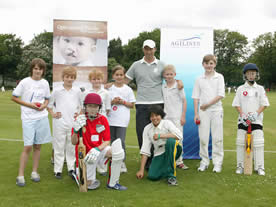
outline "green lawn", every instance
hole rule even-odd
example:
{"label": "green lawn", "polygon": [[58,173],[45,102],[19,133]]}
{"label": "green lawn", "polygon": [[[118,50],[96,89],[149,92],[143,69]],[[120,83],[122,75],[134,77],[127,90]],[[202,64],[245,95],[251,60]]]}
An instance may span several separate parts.
{"label": "green lawn", "polygon": [[[47,144],[42,147],[41,158],[39,172],[41,176],[41,183],[34,183],[30,181],[30,176],[32,163],[30,159],[25,172],[26,185],[24,188],[20,188],[15,185],[15,181],[18,171],[19,159],[23,146],[23,142],[17,140],[22,138],[22,133],[20,115],[20,107],[10,100],[11,92],[0,93],[0,142],[1,166],[0,175],[1,177],[0,188],[1,195],[0,206],[69,206],[101,206],[108,207],[123,206],[127,207],[136,206],[148,206],[152,207],[159,206],[196,206],[194,207],[202,206],[261,206],[276,206],[276,164],[275,160],[276,156],[276,139],[275,139],[276,130],[273,124],[276,116],[276,110],[275,106],[276,98],[276,93],[269,93],[268,96],[271,106],[265,111],[264,121],[265,143],[265,158],[266,176],[262,177],[255,174],[251,176],[235,175],[236,153],[230,150],[235,150],[236,125],[237,113],[231,106],[234,94],[227,95],[223,101],[225,114],[224,119],[224,140],[225,156],[222,174],[213,174],[211,165],[207,172],[199,173],[196,169],[200,160],[186,160],[185,163],[191,168],[186,171],[177,170],[177,177],[179,185],[176,187],[168,186],[165,180],[153,182],[146,179],[140,180],[136,179],[135,174],[139,167],[139,162],[140,158],[137,143],[135,128],[135,110],[132,110],[132,115],[131,122],[128,128],[126,142],[127,146],[127,161],[128,173],[121,176],[120,182],[128,187],[128,190],[124,192],[118,192],[109,190],[105,187],[106,181],[106,177],[98,176],[101,182],[101,186],[99,190],[93,191],[86,193],[79,193],[77,186],[66,174],[66,169],[64,171],[62,180],[57,180],[53,175],[53,167],[50,163],[51,149],[51,144]],[[2,139],[8,139],[8,142]]]}

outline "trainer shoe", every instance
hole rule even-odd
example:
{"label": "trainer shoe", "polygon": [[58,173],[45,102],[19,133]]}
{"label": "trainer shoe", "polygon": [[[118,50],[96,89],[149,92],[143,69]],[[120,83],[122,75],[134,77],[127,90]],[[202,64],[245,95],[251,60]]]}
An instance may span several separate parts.
{"label": "trainer shoe", "polygon": [[170,178],[168,178],[168,184],[172,186],[174,186],[178,185],[176,178],[172,177]]}
{"label": "trainer shoe", "polygon": [[183,163],[180,164],[176,166],[176,167],[180,169],[186,170],[190,168],[189,167]]}
{"label": "trainer shoe", "polygon": [[57,179],[62,179],[62,175],[61,172],[58,172],[54,174]]}
{"label": "trainer shoe", "polygon": [[201,172],[202,172],[208,169],[208,166],[202,163],[200,163],[200,165],[198,169],[197,170]]}
{"label": "trainer shoe", "polygon": [[236,170],[236,174],[243,174],[244,172],[244,171],[243,167],[239,165]]}
{"label": "trainer shoe", "polygon": [[259,168],[257,172],[258,172],[258,175],[265,176],[265,172],[264,169],[260,168]]}
{"label": "trainer shoe", "polygon": [[127,168],[125,162],[122,162],[121,168],[120,172],[123,173],[127,173]]}
{"label": "trainer shoe", "polygon": [[222,166],[220,165],[214,165],[213,172],[216,173],[220,173],[222,170]]}
{"label": "trainer shoe", "polygon": [[109,186],[111,185],[107,184],[107,188],[116,190],[123,191],[127,190],[127,187],[124,186],[119,184],[120,183],[117,183],[113,186]]}
{"label": "trainer shoe", "polygon": [[24,187],[25,185],[25,181],[24,176],[18,176],[16,179],[16,185],[20,187]]}
{"label": "trainer shoe", "polygon": [[95,180],[91,182],[91,184],[86,187],[90,190],[94,190],[100,187],[100,181],[96,179]]}
{"label": "trainer shoe", "polygon": [[102,166],[98,165],[97,167],[97,171],[100,175],[105,176],[107,176],[107,172],[106,169],[105,170]]}
{"label": "trainer shoe", "polygon": [[39,182],[40,180],[40,175],[36,172],[32,172],[31,175],[31,180],[35,182]]}

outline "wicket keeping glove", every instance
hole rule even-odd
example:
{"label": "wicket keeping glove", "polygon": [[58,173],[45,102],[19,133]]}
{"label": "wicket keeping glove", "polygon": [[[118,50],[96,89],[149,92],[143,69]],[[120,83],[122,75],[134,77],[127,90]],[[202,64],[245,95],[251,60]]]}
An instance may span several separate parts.
{"label": "wicket keeping glove", "polygon": [[78,116],[77,117],[74,121],[73,124],[74,131],[77,133],[80,129],[81,128],[86,125],[86,116],[83,114],[82,114]]}
{"label": "wicket keeping glove", "polygon": [[257,120],[258,114],[259,113],[255,112],[253,113],[248,113],[248,120],[252,121],[250,122],[255,122]]}
{"label": "wicket keeping glove", "polygon": [[95,147],[96,148],[92,148],[87,154],[84,159],[85,163],[91,164],[95,163],[98,158],[99,154],[100,156],[100,152],[99,148]]}

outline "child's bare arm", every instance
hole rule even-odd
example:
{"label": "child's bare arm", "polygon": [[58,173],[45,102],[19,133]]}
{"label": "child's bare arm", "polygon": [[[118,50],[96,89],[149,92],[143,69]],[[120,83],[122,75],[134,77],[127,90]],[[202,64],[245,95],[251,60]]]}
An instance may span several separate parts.
{"label": "child's bare arm", "polygon": [[214,104],[215,104],[223,98],[223,96],[216,96],[216,97],[209,102],[209,103],[201,105],[200,108],[201,110],[205,111],[206,109]]}
{"label": "child's bare arm", "polygon": [[39,107],[34,103],[30,103],[26,102],[15,96],[12,96],[11,100],[20,105],[34,109],[38,110],[40,107]]}
{"label": "child's bare arm", "polygon": [[181,118],[181,124],[182,126],[185,125],[186,121],[186,117],[187,103],[186,99],[184,96],[183,102],[183,106]]}
{"label": "child's bare arm", "polygon": [[199,120],[198,109],[198,107],[199,99],[194,99],[193,103],[194,101],[194,121],[196,124],[196,120]]}

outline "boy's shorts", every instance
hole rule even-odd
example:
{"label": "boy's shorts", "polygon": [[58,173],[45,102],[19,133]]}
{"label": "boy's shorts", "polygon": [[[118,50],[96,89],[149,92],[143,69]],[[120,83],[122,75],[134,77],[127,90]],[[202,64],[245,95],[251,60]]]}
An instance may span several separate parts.
{"label": "boy's shorts", "polygon": [[22,120],[23,135],[24,145],[25,146],[30,146],[34,144],[42,144],[51,142],[52,139],[51,134],[48,117],[46,117],[39,120]]}

